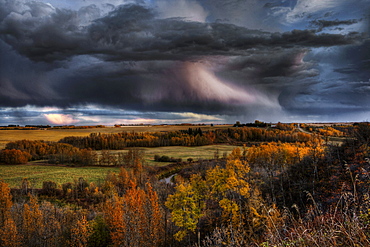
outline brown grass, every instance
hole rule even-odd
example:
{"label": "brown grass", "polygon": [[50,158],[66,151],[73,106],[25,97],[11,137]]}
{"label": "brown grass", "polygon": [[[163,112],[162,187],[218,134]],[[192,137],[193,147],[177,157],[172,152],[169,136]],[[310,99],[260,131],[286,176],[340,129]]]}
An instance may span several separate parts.
{"label": "brown grass", "polygon": [[[177,159],[181,158],[183,161],[187,161],[188,157],[194,160],[205,159],[213,159],[217,151],[220,158],[225,154],[229,154],[238,146],[228,145],[209,145],[205,146],[197,146],[193,147],[181,146],[172,146],[160,147],[146,148],[140,147],[136,149],[144,151],[144,155],[145,165],[152,166],[161,166],[169,164],[174,162],[154,162],[154,155],[173,157],[173,158]],[[121,153],[125,153],[129,150],[112,150],[111,153],[114,154]],[[96,151],[99,153],[101,151]]]}

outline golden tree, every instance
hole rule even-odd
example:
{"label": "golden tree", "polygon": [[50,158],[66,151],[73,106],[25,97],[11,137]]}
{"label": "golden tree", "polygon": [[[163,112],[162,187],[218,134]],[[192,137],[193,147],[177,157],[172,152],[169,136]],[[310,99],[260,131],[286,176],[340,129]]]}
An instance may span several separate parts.
{"label": "golden tree", "polygon": [[165,204],[171,211],[172,221],[182,229],[175,234],[175,238],[180,241],[190,232],[194,233],[198,228],[198,239],[200,234],[198,225],[200,218],[204,215],[205,205],[204,200],[206,196],[204,192],[201,188],[205,186],[204,181],[200,179],[198,175],[193,175],[190,183],[181,183],[176,186],[176,192],[168,197]]}
{"label": "golden tree", "polygon": [[91,234],[91,228],[89,224],[86,219],[86,216],[82,216],[82,218],[77,220],[77,221],[71,230],[71,239],[70,246],[77,247],[84,247],[88,245],[88,241]]}

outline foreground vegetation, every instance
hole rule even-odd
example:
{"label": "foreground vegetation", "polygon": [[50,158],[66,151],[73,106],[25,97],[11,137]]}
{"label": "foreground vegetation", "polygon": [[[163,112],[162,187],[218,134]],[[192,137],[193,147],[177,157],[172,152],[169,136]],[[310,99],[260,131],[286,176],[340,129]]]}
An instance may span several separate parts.
{"label": "foreground vegetation", "polygon": [[[94,182],[82,177],[60,184],[49,180],[42,182],[42,189],[32,189],[27,178],[16,188],[10,189],[8,183],[0,182],[0,246],[324,246],[370,246],[370,164],[369,160],[370,128],[369,123],[361,123],[348,132],[346,141],[339,145],[332,145],[324,139],[329,136],[328,132],[320,136],[312,135],[305,141],[295,143],[287,134],[289,130],[274,130],[276,141],[267,141],[270,135],[260,135],[264,142],[246,141],[242,134],[252,130],[245,127],[222,131],[221,140],[245,145],[233,150],[227,157],[214,151],[211,159],[188,160],[155,167],[145,165],[143,153],[135,150],[128,151],[126,159],[117,162],[121,167],[107,174],[101,182]],[[59,157],[68,158],[69,154],[75,154],[89,147],[79,147],[64,143],[24,142],[38,149],[18,149],[15,142],[10,150],[29,153],[30,159]],[[164,182],[158,179],[158,172],[172,169],[176,172],[171,182]],[[99,155],[103,157],[106,150],[101,150]],[[49,150],[64,150],[60,153]],[[180,132],[179,135],[191,133]],[[69,153],[65,150],[76,150]]]}

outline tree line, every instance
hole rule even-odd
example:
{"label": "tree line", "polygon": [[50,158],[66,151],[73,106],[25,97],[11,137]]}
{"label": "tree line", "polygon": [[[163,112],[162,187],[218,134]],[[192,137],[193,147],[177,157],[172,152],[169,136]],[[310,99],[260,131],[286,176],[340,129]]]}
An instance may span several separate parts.
{"label": "tree line", "polygon": [[103,149],[118,150],[130,147],[148,147],[171,146],[198,146],[215,144],[228,143],[255,142],[268,142],[272,141],[291,142],[308,142],[312,137],[308,134],[299,132],[274,129],[266,129],[242,127],[244,128],[238,128],[218,129],[210,131],[203,131],[199,128],[194,129],[190,127],[188,130],[163,132],[125,132],[114,134],[107,134],[93,133],[86,137],[78,137],[74,136],[62,138],[59,142],[62,143],[67,143],[79,148],[91,148],[97,150],[105,150]]}
{"label": "tree line", "polygon": [[134,162],[139,156],[142,157],[142,151],[135,149],[129,149],[127,152],[113,153],[109,150],[103,150],[98,153],[90,148],[80,149],[69,144],[39,141],[19,140],[20,141],[11,142],[7,144],[5,149],[0,151],[0,162],[7,164],[23,164],[33,160],[43,160],[50,164],[59,164],[83,166],[117,166],[132,167]]}

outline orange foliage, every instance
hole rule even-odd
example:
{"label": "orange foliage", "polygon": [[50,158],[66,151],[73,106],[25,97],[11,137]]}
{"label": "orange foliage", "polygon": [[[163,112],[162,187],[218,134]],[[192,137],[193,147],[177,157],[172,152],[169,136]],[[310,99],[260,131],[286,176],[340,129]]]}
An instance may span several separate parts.
{"label": "orange foliage", "polygon": [[85,216],[82,216],[82,218],[78,220],[77,221],[73,228],[71,230],[71,242],[70,246],[77,247],[83,247],[87,246],[89,237],[91,234],[91,229],[87,221]]}
{"label": "orange foliage", "polygon": [[20,246],[20,241],[18,233],[17,227],[12,217],[11,212],[11,208],[13,205],[12,201],[12,197],[10,193],[10,189],[7,184],[0,180],[0,246],[9,246],[11,247]]}
{"label": "orange foliage", "polygon": [[27,243],[35,243],[39,242],[39,240],[43,235],[44,225],[42,211],[39,210],[39,206],[36,197],[29,195],[30,196],[30,200],[28,204],[24,204],[23,213],[23,221],[22,219],[23,224],[22,227],[23,231],[22,233],[23,237],[23,241]]}
{"label": "orange foliage", "polygon": [[344,133],[338,130],[331,127],[326,127],[323,129],[318,129],[318,132],[320,135],[327,136],[340,137],[344,135]]}
{"label": "orange foliage", "polygon": [[9,218],[4,221],[4,225],[0,228],[0,246],[13,247],[21,246],[21,244],[19,236],[16,225],[12,218]]}
{"label": "orange foliage", "polygon": [[3,222],[10,217],[10,210],[13,204],[12,201],[12,197],[10,193],[10,189],[8,186],[8,184],[0,180],[0,226],[2,226]]}
{"label": "orange foliage", "polygon": [[269,168],[273,169],[275,165],[276,166],[280,166],[289,165],[293,164],[299,161],[304,157],[308,155],[311,149],[310,145],[299,143],[291,144],[293,143],[282,143],[270,142],[259,146],[252,146],[248,151],[247,157],[250,163],[265,166],[272,166]]}
{"label": "orange foliage", "polygon": [[6,164],[24,164],[28,162],[31,158],[31,155],[27,152],[15,149],[7,149],[0,151],[0,161]]}
{"label": "orange foliage", "polygon": [[[158,200],[157,194],[153,191],[151,186],[148,183],[146,190],[139,188],[133,180],[125,181],[125,183],[128,187],[122,197],[114,195],[112,199],[106,202],[104,208],[104,213],[105,219],[109,227],[113,246],[158,246],[162,240],[163,231],[163,227],[161,226],[162,214]],[[127,174],[121,170],[122,177]]]}

